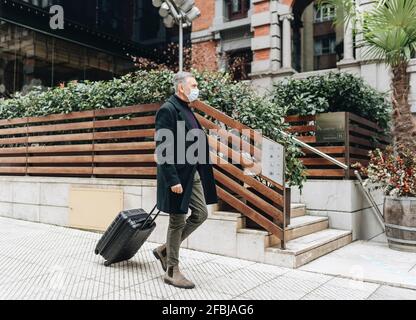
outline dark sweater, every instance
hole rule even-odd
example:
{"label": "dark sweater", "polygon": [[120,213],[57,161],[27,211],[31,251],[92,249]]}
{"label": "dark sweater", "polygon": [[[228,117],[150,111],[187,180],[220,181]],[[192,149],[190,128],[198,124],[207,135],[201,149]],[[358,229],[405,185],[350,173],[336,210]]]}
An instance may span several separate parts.
{"label": "dark sweater", "polygon": [[192,128],[195,129],[199,129],[198,123],[196,118],[194,114],[189,106],[189,104],[181,99],[176,95],[175,96],[175,97],[184,108],[185,112],[185,115],[191,124]]}

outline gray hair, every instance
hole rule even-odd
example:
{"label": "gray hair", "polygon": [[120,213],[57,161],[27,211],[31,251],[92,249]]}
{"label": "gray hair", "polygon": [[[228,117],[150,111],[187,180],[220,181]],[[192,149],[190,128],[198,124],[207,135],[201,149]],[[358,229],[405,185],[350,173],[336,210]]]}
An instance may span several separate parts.
{"label": "gray hair", "polygon": [[179,72],[174,76],[173,81],[175,92],[176,93],[178,93],[178,88],[179,84],[185,84],[187,79],[189,78],[193,78],[194,76],[191,74],[193,73],[185,72]]}

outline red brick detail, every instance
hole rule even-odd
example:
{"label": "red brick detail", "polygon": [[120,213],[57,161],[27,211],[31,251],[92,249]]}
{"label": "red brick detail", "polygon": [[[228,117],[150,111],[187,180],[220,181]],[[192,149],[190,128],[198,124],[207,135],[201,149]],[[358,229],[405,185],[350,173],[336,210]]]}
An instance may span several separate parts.
{"label": "red brick detail", "polygon": [[267,11],[269,11],[270,7],[270,2],[268,1],[262,1],[264,2],[256,3],[254,5],[254,13],[259,13]]}
{"label": "red brick detail", "polygon": [[270,35],[270,25],[266,25],[264,26],[256,27],[254,31],[254,37],[258,37],[263,36]]}
{"label": "red brick detail", "polygon": [[270,49],[264,49],[260,50],[254,51],[254,61],[264,60],[268,60],[270,57]]}
{"label": "red brick detail", "polygon": [[296,0],[281,0],[281,4],[282,3],[289,6],[293,7],[294,4]]}
{"label": "red brick detail", "polygon": [[218,70],[217,57],[217,46],[216,41],[213,40],[209,41],[192,44],[192,67],[200,71],[214,71]]}
{"label": "red brick detail", "polygon": [[201,13],[201,17],[200,17],[193,22],[193,27],[192,25],[193,32],[199,31],[203,30],[208,29],[212,26],[215,15],[215,1],[213,0],[196,0],[195,2],[196,6],[200,9]]}

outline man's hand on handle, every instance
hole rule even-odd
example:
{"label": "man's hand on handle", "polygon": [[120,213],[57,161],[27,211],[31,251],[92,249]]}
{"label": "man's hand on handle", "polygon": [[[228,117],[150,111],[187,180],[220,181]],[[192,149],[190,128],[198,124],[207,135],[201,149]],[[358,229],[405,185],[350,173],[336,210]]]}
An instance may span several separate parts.
{"label": "man's hand on handle", "polygon": [[176,185],[171,187],[172,192],[176,193],[177,194],[181,194],[183,193],[183,189],[181,184]]}

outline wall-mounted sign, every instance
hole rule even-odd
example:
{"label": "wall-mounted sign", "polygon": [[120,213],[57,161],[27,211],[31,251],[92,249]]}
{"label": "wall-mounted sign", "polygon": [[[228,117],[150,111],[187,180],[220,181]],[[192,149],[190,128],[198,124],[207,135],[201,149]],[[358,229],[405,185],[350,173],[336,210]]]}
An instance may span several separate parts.
{"label": "wall-mounted sign", "polygon": [[285,185],[285,151],[284,147],[280,144],[267,138],[263,138],[262,145],[262,159],[261,163],[262,167],[262,175],[275,182],[283,186]]}
{"label": "wall-mounted sign", "polygon": [[316,124],[317,128],[316,133],[317,143],[332,142],[345,142],[345,132],[346,120],[344,112],[337,112],[333,113],[318,114],[316,117]]}

